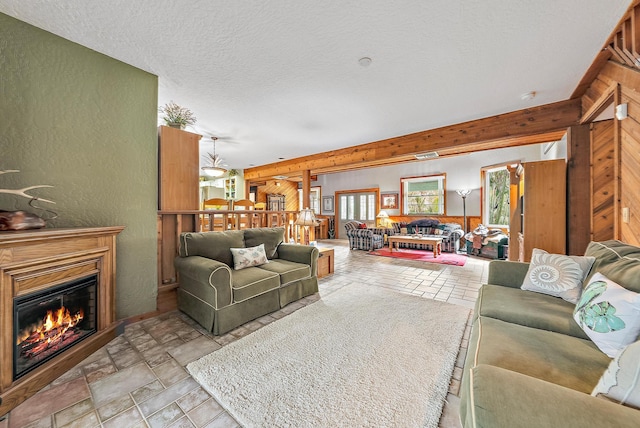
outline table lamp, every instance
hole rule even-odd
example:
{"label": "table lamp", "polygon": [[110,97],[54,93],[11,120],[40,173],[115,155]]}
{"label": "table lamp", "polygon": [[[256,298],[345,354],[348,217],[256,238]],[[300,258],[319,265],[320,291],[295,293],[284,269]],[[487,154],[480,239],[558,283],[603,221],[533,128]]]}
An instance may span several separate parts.
{"label": "table lamp", "polygon": [[389,217],[388,213],[386,211],[382,210],[383,211],[380,211],[376,217],[376,218],[380,219],[379,222],[382,227],[388,227]]}
{"label": "table lamp", "polygon": [[309,245],[309,226],[314,226],[315,227],[317,223],[313,209],[305,208],[300,211],[297,218],[295,222],[296,225],[304,227],[304,245]]}

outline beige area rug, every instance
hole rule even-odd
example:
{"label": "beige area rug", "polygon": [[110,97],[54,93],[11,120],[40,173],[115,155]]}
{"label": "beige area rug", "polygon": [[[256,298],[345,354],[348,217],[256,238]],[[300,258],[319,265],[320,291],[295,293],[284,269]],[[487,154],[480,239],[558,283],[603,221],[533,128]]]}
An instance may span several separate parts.
{"label": "beige area rug", "polygon": [[348,285],[316,302],[262,328],[188,365],[187,369],[198,382],[215,397],[238,422],[247,427],[437,427],[469,312],[467,308],[363,285]]}

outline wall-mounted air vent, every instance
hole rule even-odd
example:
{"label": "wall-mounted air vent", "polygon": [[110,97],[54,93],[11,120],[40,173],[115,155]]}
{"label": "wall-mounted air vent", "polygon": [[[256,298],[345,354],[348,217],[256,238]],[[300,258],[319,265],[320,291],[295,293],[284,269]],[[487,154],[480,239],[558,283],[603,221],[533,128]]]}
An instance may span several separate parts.
{"label": "wall-mounted air vent", "polygon": [[434,151],[435,152],[430,152],[419,154],[414,155],[416,159],[421,160],[433,159],[439,157],[438,153]]}

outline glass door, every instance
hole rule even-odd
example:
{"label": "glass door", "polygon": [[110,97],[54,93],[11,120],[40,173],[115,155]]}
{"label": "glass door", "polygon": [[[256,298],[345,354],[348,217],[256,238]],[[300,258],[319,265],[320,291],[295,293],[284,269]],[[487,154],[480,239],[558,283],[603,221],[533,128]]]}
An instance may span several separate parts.
{"label": "glass door", "polygon": [[374,190],[370,191],[363,191],[336,192],[337,204],[336,210],[337,216],[337,222],[336,226],[337,238],[346,239],[346,235],[344,225],[349,221],[359,221],[367,224],[367,227],[375,227],[376,216],[378,208],[377,206],[378,192]]}

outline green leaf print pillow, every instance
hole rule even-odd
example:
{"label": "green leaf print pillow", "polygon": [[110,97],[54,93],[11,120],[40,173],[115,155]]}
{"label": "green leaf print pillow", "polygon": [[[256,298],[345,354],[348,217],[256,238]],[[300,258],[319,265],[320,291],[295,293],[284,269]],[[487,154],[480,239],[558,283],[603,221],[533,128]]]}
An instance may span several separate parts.
{"label": "green leaf print pillow", "polygon": [[574,319],[597,346],[602,351],[614,359],[624,347],[637,340],[640,329],[640,294],[627,290],[609,279],[600,273],[595,273],[584,291],[574,310]]}

